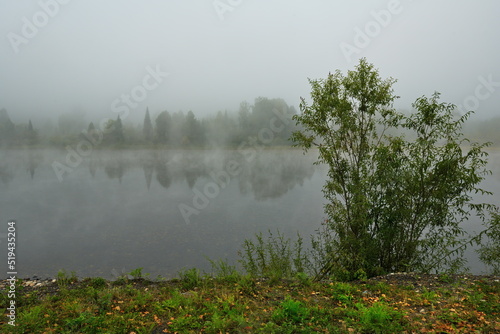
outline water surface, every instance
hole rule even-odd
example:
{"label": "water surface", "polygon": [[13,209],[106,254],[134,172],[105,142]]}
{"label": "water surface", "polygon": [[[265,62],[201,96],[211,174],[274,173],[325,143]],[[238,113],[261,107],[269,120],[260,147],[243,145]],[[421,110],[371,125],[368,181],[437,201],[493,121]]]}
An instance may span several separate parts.
{"label": "water surface", "polygon": [[[54,150],[38,151],[13,150],[0,152],[0,186],[1,220],[17,219],[17,266],[19,277],[54,277],[59,269],[75,271],[78,276],[100,276],[111,278],[139,267],[153,276],[173,277],[179,269],[195,267],[207,270],[211,267],[206,258],[237,261],[237,252],[244,240],[259,232],[278,229],[288,236],[293,236],[299,231],[306,239],[318,228],[324,216],[322,188],[326,175],[325,167],[313,166],[314,154],[303,155],[301,150],[273,149],[256,152],[179,150],[95,151],[80,161],[73,159],[66,160],[67,152]],[[493,172],[484,186],[498,195],[493,199],[497,204],[500,192],[500,154],[493,151],[490,159]],[[472,272],[479,273],[485,269],[473,252],[468,252]],[[70,167],[58,176],[54,169],[54,162]],[[480,230],[478,222],[473,221],[467,226],[467,230]],[[7,248],[5,234],[0,234],[0,247]],[[7,271],[4,260],[0,268],[3,277]]]}

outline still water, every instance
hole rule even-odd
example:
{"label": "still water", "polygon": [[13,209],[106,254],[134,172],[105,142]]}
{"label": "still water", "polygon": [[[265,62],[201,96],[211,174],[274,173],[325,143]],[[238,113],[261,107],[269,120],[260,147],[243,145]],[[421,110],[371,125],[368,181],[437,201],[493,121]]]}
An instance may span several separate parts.
{"label": "still water", "polygon": [[[295,236],[298,231],[306,240],[319,227],[324,216],[322,188],[326,177],[326,168],[313,165],[315,154],[304,155],[301,150],[265,150],[257,152],[179,150],[95,151],[80,161],[71,157],[66,162],[67,152],[54,150],[38,151],[13,150],[0,152],[0,218],[1,224],[0,245],[6,258],[6,222],[10,219],[17,219],[17,265],[18,277],[54,277],[58,270],[75,271],[79,277],[96,276],[111,278],[140,267],[152,276],[174,277],[179,270],[194,267],[209,271],[210,266],[207,259],[227,259],[234,264],[238,260],[237,252],[246,238],[251,238],[255,233],[280,230],[287,236]],[[490,168],[494,172],[483,186],[497,194],[489,200],[497,204],[500,196],[500,151],[491,151]],[[485,270],[473,252],[468,252],[469,266],[475,274]],[[0,262],[1,278],[6,277],[6,259]],[[467,230],[481,230],[480,223],[471,222]]]}

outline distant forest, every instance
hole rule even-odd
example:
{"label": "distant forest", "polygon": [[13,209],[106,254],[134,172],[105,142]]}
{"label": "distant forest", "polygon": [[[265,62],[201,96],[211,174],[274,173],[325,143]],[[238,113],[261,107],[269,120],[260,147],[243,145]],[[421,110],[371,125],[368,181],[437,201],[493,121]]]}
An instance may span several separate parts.
{"label": "distant forest", "polygon": [[[111,148],[144,147],[201,148],[224,147],[236,147],[249,142],[253,145],[278,146],[292,145],[289,139],[293,131],[299,130],[292,118],[297,112],[293,106],[289,106],[283,99],[255,98],[254,103],[242,102],[237,112],[219,111],[214,115],[198,118],[191,110],[186,113],[180,111],[171,113],[167,111],[153,112],[146,108],[142,122],[135,124],[118,116],[114,119],[103,118],[92,121],[85,121],[85,114],[80,112],[66,113],[59,116],[56,123],[48,121],[43,124],[34,124],[29,120],[23,124],[16,124],[12,122],[6,109],[0,110],[0,147],[6,148],[27,147],[65,147],[69,145],[75,145],[82,140],[89,140],[95,147]],[[490,141],[495,146],[500,146],[500,116],[488,120],[467,122],[464,129],[465,136],[473,141],[483,142]]]}
{"label": "distant forest", "polygon": [[142,122],[135,124],[118,116],[114,119],[107,120],[104,115],[102,120],[85,121],[85,114],[76,112],[63,114],[58,117],[56,125],[51,122],[41,125],[32,124],[31,119],[25,124],[14,124],[5,109],[0,110],[0,147],[11,147],[33,146],[42,147],[64,147],[68,145],[74,145],[80,140],[85,139],[104,147],[148,147],[161,146],[178,148],[195,147],[230,147],[237,146],[253,137],[262,145],[290,145],[289,138],[292,132],[297,129],[292,117],[296,112],[295,108],[287,105],[283,99],[256,98],[253,105],[242,101],[237,112],[220,111],[213,115],[202,118],[198,118],[191,110],[186,113],[180,111],[171,113],[167,111],[152,112],[147,108],[143,112],[144,117]]}

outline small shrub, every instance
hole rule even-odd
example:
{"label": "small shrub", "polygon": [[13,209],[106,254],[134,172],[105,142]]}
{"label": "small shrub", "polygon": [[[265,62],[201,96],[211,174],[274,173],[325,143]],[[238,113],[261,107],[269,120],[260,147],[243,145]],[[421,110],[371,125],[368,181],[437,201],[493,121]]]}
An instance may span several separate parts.
{"label": "small shrub", "polygon": [[255,281],[252,277],[248,275],[243,275],[245,276],[241,276],[237,283],[237,290],[242,293],[249,295],[252,295],[256,293],[256,285]]}
{"label": "small shrub", "polygon": [[438,280],[439,282],[444,283],[450,283],[454,280],[453,279],[449,274],[445,273],[444,273],[440,275],[439,274]]}
{"label": "small shrub", "polygon": [[67,286],[67,285],[78,281],[78,277],[77,279],[76,274],[73,270],[69,275],[65,270],[59,270],[57,274],[57,283],[59,287],[63,287]]}
{"label": "small shrub", "polygon": [[202,281],[199,270],[195,268],[190,268],[192,269],[188,269],[180,271],[179,274],[180,279],[182,287],[187,290],[193,289],[194,288],[200,285]]}
{"label": "small shrub", "polygon": [[96,289],[100,289],[104,288],[107,284],[107,281],[103,278],[99,277],[95,277],[90,280],[90,286]]}
{"label": "small shrub", "polygon": [[305,273],[303,272],[298,272],[296,275],[296,277],[303,286],[310,286],[312,283],[311,277]]}
{"label": "small shrub", "polygon": [[291,278],[298,272],[303,272],[308,263],[307,257],[304,253],[303,246],[303,241],[299,234],[292,248],[292,242],[290,238],[286,238],[278,231],[276,236],[269,230],[269,235],[266,241],[261,233],[255,234],[255,241],[247,239],[244,242],[243,249],[238,252],[240,258],[240,262],[247,273],[253,277],[265,277],[269,278],[273,281],[277,281],[283,278]]}
{"label": "small shrub", "polygon": [[[139,279],[143,278],[142,267],[140,267],[131,271],[129,274],[134,279]],[[147,273],[146,275],[148,275]]]}
{"label": "small shrub", "polygon": [[309,316],[309,310],[302,302],[294,300],[287,296],[285,300],[280,304],[280,307],[275,310],[272,317],[275,322],[280,323],[284,323],[289,322],[299,324],[305,323]]}
{"label": "small shrub", "polygon": [[359,324],[360,324],[363,333],[395,333],[400,332],[404,329],[403,320],[404,314],[391,308],[386,304],[378,302],[369,307],[367,307],[362,304],[356,304],[358,311]]}
{"label": "small shrub", "polygon": [[236,266],[230,265],[227,262],[227,260],[221,260],[216,261],[209,259],[208,260],[211,264],[213,273],[217,279],[223,280],[229,282],[236,283],[240,278],[241,274],[237,271]]}
{"label": "small shrub", "polygon": [[487,222],[487,227],[485,231],[487,241],[482,243],[481,248],[478,250],[479,254],[480,260],[491,268],[492,274],[496,275],[500,275],[500,214],[497,207],[497,212],[492,212],[492,216],[491,220]]}

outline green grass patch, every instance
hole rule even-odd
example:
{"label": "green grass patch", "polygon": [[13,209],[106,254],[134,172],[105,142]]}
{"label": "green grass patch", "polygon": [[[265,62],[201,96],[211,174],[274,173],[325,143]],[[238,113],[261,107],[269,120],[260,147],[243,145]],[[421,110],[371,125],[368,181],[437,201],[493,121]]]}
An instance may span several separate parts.
{"label": "green grass patch", "polygon": [[[0,333],[144,333],[160,332],[199,333],[388,333],[432,331],[451,332],[494,332],[500,330],[499,316],[500,292],[499,284],[493,279],[453,279],[458,283],[451,285],[438,277],[432,275],[420,278],[389,280],[392,278],[350,282],[313,281],[304,276],[274,281],[268,278],[259,279],[235,273],[223,263],[220,272],[214,276],[201,276],[197,269],[187,269],[178,274],[180,279],[168,281],[151,281],[141,278],[124,280],[123,284],[117,285],[100,278],[90,278],[79,280],[70,277],[70,281],[58,280],[37,288],[24,286],[23,280],[19,282],[18,307],[15,327],[8,325],[6,316],[0,321]],[[8,298],[3,294],[1,300],[2,313],[6,313]]]}

